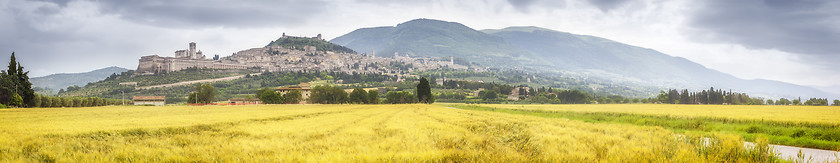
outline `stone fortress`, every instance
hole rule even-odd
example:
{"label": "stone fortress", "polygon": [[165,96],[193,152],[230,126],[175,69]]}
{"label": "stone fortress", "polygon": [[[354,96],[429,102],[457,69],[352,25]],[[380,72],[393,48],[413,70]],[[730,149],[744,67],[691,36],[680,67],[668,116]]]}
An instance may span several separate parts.
{"label": "stone fortress", "polygon": [[[311,70],[322,71],[338,71],[350,73],[379,73],[403,76],[405,71],[424,70],[446,67],[457,69],[467,69],[467,66],[454,64],[453,57],[445,58],[414,57],[402,56],[397,53],[392,57],[376,57],[374,50],[370,55],[319,50],[312,46],[306,46],[301,49],[296,47],[270,46],[259,48],[253,48],[237,52],[230,56],[219,58],[218,60],[206,59],[201,51],[196,51],[196,43],[189,43],[189,49],[175,51],[175,57],[163,57],[156,55],[143,56],[139,60],[139,64],[136,72],[143,74],[151,74],[165,72],[172,72],[190,68],[221,69],[239,69],[258,68],[262,71],[307,71]],[[413,65],[407,70],[394,67],[389,65],[396,62]],[[319,36],[314,39],[324,40]],[[282,37],[293,37],[284,35]]]}

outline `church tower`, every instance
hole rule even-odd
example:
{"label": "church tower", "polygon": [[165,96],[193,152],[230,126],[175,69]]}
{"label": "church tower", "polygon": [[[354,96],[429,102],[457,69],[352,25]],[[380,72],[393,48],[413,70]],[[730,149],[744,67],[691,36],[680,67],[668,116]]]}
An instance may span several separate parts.
{"label": "church tower", "polygon": [[197,58],[196,53],[197,53],[196,48],[196,43],[194,42],[190,42],[189,45],[188,57],[193,59]]}

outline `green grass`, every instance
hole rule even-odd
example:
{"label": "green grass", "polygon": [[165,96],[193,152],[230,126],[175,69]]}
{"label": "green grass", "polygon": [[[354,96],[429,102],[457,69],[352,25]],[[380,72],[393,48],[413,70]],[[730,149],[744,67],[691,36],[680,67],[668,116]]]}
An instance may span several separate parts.
{"label": "green grass", "polygon": [[630,124],[642,126],[659,126],[682,133],[690,132],[709,133],[715,132],[736,134],[742,136],[745,140],[754,141],[759,136],[767,138],[771,144],[775,144],[831,150],[836,150],[840,149],[840,129],[835,125],[827,124],[786,122],[755,120],[732,119],[724,118],[700,117],[670,116],[662,115],[646,115],[626,113],[591,112],[551,111],[506,109],[468,105],[449,105],[462,109],[487,111],[534,116],[552,118],[561,118],[596,123],[613,123]]}

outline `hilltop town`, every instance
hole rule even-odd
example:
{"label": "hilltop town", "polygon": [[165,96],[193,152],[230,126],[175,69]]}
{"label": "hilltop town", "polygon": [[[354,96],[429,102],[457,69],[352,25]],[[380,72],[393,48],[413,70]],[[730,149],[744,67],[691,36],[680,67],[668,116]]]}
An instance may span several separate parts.
{"label": "hilltop town", "polygon": [[[215,59],[208,59],[204,56],[202,51],[196,49],[196,43],[189,43],[189,50],[177,50],[174,57],[167,57],[156,55],[143,56],[139,59],[139,63],[136,73],[143,75],[172,72],[193,68],[220,69],[242,69],[257,68],[263,71],[275,72],[282,71],[286,72],[307,71],[335,71],[348,73],[379,74],[395,75],[399,76],[410,75],[406,73],[417,70],[419,71],[444,67],[464,70],[471,67],[455,64],[453,57],[443,58],[419,57],[410,57],[406,55],[401,55],[397,52],[392,55],[378,57],[374,50],[369,55],[352,52],[324,49],[320,49],[316,46],[295,44],[291,45],[285,45],[280,41],[299,40],[314,42],[328,43],[319,36],[313,37],[302,37],[288,36],[284,33],[277,43],[273,42],[265,47],[243,50],[228,56]],[[476,70],[481,68],[471,68]]]}

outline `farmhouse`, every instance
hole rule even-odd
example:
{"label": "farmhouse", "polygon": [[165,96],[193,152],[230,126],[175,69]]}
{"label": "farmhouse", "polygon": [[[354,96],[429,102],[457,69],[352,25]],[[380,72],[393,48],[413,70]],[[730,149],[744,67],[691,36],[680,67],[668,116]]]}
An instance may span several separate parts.
{"label": "farmhouse", "polygon": [[135,96],[133,97],[134,103],[134,105],[146,105],[148,104],[157,106],[161,106],[165,104],[165,96]]}
{"label": "farmhouse", "polygon": [[301,103],[303,104],[307,104],[306,99],[308,99],[310,95],[311,90],[311,86],[309,83],[305,82],[299,82],[301,83],[297,86],[281,87],[280,87],[275,90],[275,92],[278,92],[284,95],[289,92],[293,90],[297,90],[300,91],[301,95]]}

